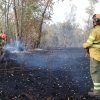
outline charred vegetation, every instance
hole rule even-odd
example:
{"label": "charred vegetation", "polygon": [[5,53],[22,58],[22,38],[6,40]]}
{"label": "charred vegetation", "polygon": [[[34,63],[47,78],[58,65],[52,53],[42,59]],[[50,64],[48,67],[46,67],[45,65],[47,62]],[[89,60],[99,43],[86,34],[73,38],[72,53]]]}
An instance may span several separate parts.
{"label": "charred vegetation", "polygon": [[28,52],[24,51],[14,52],[9,54],[9,58],[4,61],[0,62],[0,99],[3,100],[84,100],[100,100],[97,98],[91,97],[87,95],[87,93],[90,89],[92,87],[92,83],[89,71],[89,58],[86,58],[85,55],[85,50],[84,50],[80,48],[53,48],[51,49],[49,48],[45,50],[36,50]]}

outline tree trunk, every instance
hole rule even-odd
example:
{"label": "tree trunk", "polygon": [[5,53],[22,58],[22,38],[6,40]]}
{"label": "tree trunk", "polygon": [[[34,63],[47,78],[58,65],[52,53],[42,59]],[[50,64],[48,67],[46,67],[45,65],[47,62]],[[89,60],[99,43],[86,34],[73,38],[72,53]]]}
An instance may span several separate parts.
{"label": "tree trunk", "polygon": [[9,32],[8,34],[9,28],[9,22],[8,18],[9,10],[9,6],[10,0],[8,1],[7,10],[7,16],[6,14],[7,18],[7,22],[6,25],[7,23],[6,28],[6,33],[8,36]]}
{"label": "tree trunk", "polygon": [[16,31],[15,29],[16,36],[16,40],[20,39],[19,38],[19,28],[17,15],[16,9],[15,0],[13,0],[13,7],[15,20],[15,27]]}
{"label": "tree trunk", "polygon": [[42,27],[44,18],[45,12],[46,14],[46,10],[48,6],[48,5],[51,0],[47,0],[44,11],[43,12],[40,19],[39,30],[38,41],[34,44],[36,44],[36,47],[40,47],[40,43],[41,39]]}
{"label": "tree trunk", "polygon": [[5,30],[4,28],[6,34],[6,30],[7,22],[6,24],[7,20],[6,21],[7,17],[7,11],[6,4],[6,0],[5,1]]}
{"label": "tree trunk", "polygon": [[22,37],[22,32],[23,20],[23,0],[21,2],[21,28],[20,33],[20,37]]}

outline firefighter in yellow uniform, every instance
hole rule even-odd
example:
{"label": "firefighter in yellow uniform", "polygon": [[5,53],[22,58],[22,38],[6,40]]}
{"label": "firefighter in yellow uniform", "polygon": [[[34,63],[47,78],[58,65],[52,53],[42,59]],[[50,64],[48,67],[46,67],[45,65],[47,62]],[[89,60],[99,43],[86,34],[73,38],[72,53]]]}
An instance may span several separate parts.
{"label": "firefighter in yellow uniform", "polygon": [[93,17],[93,24],[94,28],[90,34],[87,41],[85,41],[87,42],[83,44],[83,48],[88,49],[89,49],[90,59],[90,72],[92,79],[94,88],[93,86],[93,93],[92,91],[87,93],[89,94],[87,95],[93,96],[100,97],[100,14],[95,14]]}

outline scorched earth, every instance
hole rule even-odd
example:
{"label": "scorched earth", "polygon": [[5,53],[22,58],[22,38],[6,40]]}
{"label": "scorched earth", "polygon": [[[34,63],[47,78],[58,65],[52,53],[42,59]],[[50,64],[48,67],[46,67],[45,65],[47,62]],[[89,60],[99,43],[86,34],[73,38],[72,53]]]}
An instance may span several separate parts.
{"label": "scorched earth", "polygon": [[17,52],[15,51],[10,53],[8,58],[4,62],[0,62],[0,100],[99,100],[99,98],[91,97],[87,95],[88,92],[93,86],[89,70],[89,58],[85,57],[85,55],[86,51],[84,49],[80,48],[50,48],[48,49],[42,50],[41,48],[39,51],[39,49],[31,51],[23,51]]}

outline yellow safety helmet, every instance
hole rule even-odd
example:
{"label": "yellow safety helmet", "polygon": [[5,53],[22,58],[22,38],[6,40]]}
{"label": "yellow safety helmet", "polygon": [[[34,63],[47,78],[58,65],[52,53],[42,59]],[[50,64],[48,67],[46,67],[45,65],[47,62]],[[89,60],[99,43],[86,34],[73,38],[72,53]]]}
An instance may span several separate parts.
{"label": "yellow safety helmet", "polygon": [[100,14],[96,14],[95,18],[100,18]]}
{"label": "yellow safety helmet", "polygon": [[99,25],[100,27],[100,14],[94,14],[92,18],[93,18],[93,26],[95,29],[95,26]]}
{"label": "yellow safety helmet", "polygon": [[100,24],[100,14],[94,14],[93,17],[93,21],[95,22],[99,22]]}

